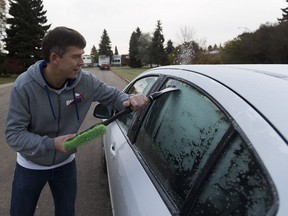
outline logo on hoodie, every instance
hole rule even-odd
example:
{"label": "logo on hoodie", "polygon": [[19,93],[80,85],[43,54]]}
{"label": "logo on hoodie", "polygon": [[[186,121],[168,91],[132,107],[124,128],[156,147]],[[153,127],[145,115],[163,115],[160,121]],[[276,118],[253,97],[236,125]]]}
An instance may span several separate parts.
{"label": "logo on hoodie", "polygon": [[70,100],[67,100],[66,103],[67,106],[70,105],[76,104],[82,102],[84,99],[84,93],[75,93],[74,99]]}

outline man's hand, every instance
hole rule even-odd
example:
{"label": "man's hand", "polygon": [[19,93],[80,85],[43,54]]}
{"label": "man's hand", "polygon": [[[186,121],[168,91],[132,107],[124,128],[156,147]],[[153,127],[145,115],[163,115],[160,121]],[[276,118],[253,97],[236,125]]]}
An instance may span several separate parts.
{"label": "man's hand", "polygon": [[128,100],[123,102],[123,106],[127,108],[130,107],[134,111],[136,111],[142,108],[148,104],[149,100],[145,95],[141,94],[135,94],[137,95],[133,95],[128,98]]}
{"label": "man's hand", "polygon": [[72,138],[76,136],[76,134],[69,134],[67,135],[59,136],[54,139],[54,146],[56,150],[62,152],[62,153],[66,153],[67,151],[64,147],[64,142],[67,140]]}

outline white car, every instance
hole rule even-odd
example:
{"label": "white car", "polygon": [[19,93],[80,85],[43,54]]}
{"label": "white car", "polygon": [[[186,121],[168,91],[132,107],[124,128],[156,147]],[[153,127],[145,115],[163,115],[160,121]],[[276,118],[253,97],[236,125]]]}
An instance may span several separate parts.
{"label": "white car", "polygon": [[275,215],[284,216],[288,215],[288,65],[183,65],[181,66],[169,66],[154,68],[143,73],[131,82],[124,90],[128,94],[142,93],[148,96],[152,93],[167,88],[176,88],[180,90],[166,93],[152,102],[144,109],[135,113],[131,113],[110,124],[107,129],[107,133],[103,137],[104,163],[107,168],[113,214],[117,216],[152,216],[183,215],[210,216],[214,215],[249,216]]}

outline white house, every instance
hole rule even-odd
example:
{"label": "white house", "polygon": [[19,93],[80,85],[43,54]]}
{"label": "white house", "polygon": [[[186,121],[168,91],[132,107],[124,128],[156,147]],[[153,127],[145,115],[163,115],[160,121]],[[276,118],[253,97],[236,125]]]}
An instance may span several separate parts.
{"label": "white house", "polygon": [[87,67],[91,67],[92,65],[92,59],[91,55],[85,54],[82,56],[84,63],[84,65],[82,66]]}
{"label": "white house", "polygon": [[121,66],[121,55],[113,55],[112,58],[111,65],[114,66]]}

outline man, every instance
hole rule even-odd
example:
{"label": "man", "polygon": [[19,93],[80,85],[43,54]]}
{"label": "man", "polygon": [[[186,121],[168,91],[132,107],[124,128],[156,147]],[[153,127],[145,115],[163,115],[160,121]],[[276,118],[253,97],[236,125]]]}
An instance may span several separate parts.
{"label": "man", "polygon": [[15,82],[12,90],[7,119],[6,138],[8,143],[17,153],[17,160],[13,182],[10,215],[20,215],[33,216],[41,191],[48,181],[52,193],[55,205],[55,215],[73,216],[77,190],[77,179],[75,157],[75,150],[67,152],[63,145],[66,140],[75,136],[83,121],[93,101],[97,101],[119,110],[129,106],[134,110],[141,108],[149,101],[144,95],[129,96],[112,87],[107,86],[93,75],[81,70],[83,63],[82,57],[86,43],[84,37],[75,30],[64,27],[57,27],[46,34],[42,42],[42,49],[44,60],[37,62],[20,75]]}

